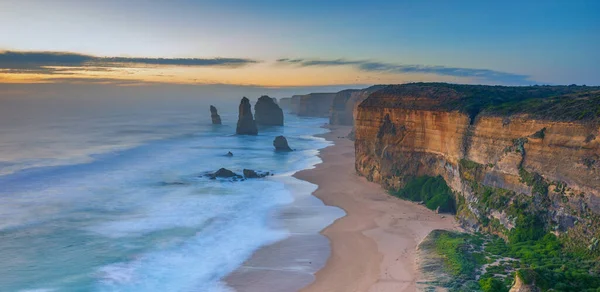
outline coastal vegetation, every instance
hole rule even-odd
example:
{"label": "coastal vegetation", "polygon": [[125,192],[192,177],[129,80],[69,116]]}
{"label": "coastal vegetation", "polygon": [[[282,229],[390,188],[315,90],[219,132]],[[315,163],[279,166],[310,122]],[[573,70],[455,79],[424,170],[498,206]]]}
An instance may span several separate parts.
{"label": "coastal vegetation", "polygon": [[[471,85],[440,83],[413,83],[402,85],[395,85],[382,89],[379,93],[383,95],[393,95],[398,97],[424,94],[428,97],[437,101],[436,107],[447,110],[456,110],[466,113],[472,118],[483,112],[496,115],[507,115],[523,113],[548,119],[572,121],[573,120],[596,120],[600,114],[600,87],[571,85],[567,86],[502,86]],[[424,102],[422,106],[431,106]],[[420,105],[409,105],[418,108]]]}
{"label": "coastal vegetation", "polygon": [[422,202],[427,208],[441,212],[454,213],[456,212],[456,205],[452,191],[441,176],[431,177],[433,176],[422,176],[409,180],[403,189],[389,192],[394,196],[416,202]]}
{"label": "coastal vegetation", "polygon": [[441,284],[451,291],[471,291],[498,292],[509,291],[517,276],[524,285],[534,286],[543,291],[600,291],[600,264],[595,257],[578,255],[565,250],[560,240],[552,234],[547,233],[537,240],[525,240],[518,242],[508,242],[497,236],[479,233],[471,234],[437,230],[432,238],[434,249],[429,251],[438,254],[442,260],[443,272],[451,276],[449,281]]}

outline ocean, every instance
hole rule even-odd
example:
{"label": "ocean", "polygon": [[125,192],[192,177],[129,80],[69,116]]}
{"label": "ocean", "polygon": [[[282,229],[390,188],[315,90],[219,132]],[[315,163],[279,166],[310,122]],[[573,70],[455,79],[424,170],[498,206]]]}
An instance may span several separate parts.
{"label": "ocean", "polygon": [[[90,105],[66,103],[5,101],[0,111],[0,291],[233,291],[222,279],[237,269],[259,248],[285,239],[297,231],[316,233],[344,213],[340,210],[307,220],[305,229],[296,221],[294,229],[280,221],[279,213],[310,194],[317,187],[291,177],[297,171],[310,168],[319,163],[318,151],[331,143],[317,136],[328,131],[320,126],[328,121],[322,118],[301,118],[286,113],[284,127],[262,127],[258,136],[236,136],[237,103],[231,102],[218,105],[224,125],[210,125],[209,103],[201,101],[178,103],[110,102]],[[202,175],[222,167],[241,173],[243,168],[273,172],[273,176],[242,181],[210,180]],[[271,142],[278,135],[285,135],[295,152],[275,153]],[[311,203],[318,207],[322,203],[313,197]],[[230,150],[234,157],[225,156]]]}

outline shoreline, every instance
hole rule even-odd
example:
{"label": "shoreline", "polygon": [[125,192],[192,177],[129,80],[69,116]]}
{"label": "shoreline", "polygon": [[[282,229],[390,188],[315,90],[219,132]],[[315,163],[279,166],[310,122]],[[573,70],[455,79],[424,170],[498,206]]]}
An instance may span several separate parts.
{"label": "shoreline", "polygon": [[[416,264],[416,247],[433,229],[460,230],[452,215],[438,214],[420,205],[390,196],[381,186],[357,175],[354,166],[354,142],[344,137],[351,131],[351,126],[336,126],[326,125],[330,132],[318,135],[334,144],[319,150],[320,162],[312,168],[299,171],[292,175],[292,180],[298,180],[297,185],[307,184],[313,186],[313,191],[307,194],[305,190],[295,198],[295,202],[274,215],[283,228],[290,230],[290,236],[283,240],[260,248],[241,266],[222,280],[238,292],[290,291],[315,292],[336,292],[366,291],[379,292],[416,291],[420,276]],[[301,225],[311,222],[312,229],[308,232]],[[316,231],[314,221],[322,225]]]}
{"label": "shoreline", "polygon": [[421,205],[390,196],[379,184],[371,182],[356,174],[354,166],[354,143],[345,137],[352,128],[348,126],[329,126],[330,132],[321,136],[335,144],[320,150],[319,156],[323,162],[312,169],[298,172],[293,176],[320,186],[313,194],[327,205],[342,208],[347,215],[339,219],[320,232],[329,239],[332,252],[324,267],[315,274],[315,281],[300,290],[304,292],[331,291],[347,292],[354,291],[393,292],[417,290],[417,284],[421,276],[417,271],[416,258],[416,247],[433,229],[461,230],[452,215],[437,214]]}
{"label": "shoreline", "polygon": [[[344,211],[338,207],[325,205],[321,200],[313,195],[318,185],[295,177],[295,172],[276,177],[270,179],[281,182],[294,198],[292,203],[273,209],[269,215],[269,227],[278,230],[285,230],[288,234],[286,238],[263,246],[257,250],[241,265],[221,280],[230,288],[240,292],[291,291],[297,291],[314,281],[314,274],[323,267],[330,254],[330,245],[328,239],[320,233],[325,228],[341,217],[345,216]],[[307,168],[299,171],[309,170],[324,162],[317,154],[313,156],[316,161]],[[323,134],[319,134],[314,137],[323,138]],[[332,147],[334,143],[330,143],[325,148]]]}

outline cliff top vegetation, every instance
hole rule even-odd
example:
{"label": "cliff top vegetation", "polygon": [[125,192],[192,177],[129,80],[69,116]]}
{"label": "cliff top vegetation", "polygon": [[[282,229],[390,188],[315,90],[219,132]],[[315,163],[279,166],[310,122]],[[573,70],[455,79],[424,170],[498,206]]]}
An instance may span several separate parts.
{"label": "cliff top vegetation", "polygon": [[470,85],[439,83],[411,83],[400,85],[390,85],[374,93],[362,103],[361,107],[381,106],[416,109],[457,110],[467,114],[472,118],[481,113],[492,115],[530,114],[538,118],[558,120],[596,120],[600,112],[600,87],[571,85],[567,86],[504,86]]}

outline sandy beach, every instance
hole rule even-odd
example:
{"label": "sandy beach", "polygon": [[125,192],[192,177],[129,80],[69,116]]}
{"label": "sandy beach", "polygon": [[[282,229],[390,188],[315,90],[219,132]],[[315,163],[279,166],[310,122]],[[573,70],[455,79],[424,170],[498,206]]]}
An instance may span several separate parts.
{"label": "sandy beach", "polygon": [[[293,204],[277,216],[292,233],[288,239],[261,248],[237,270],[225,279],[229,286],[240,292],[288,291],[319,292],[345,292],[360,291],[383,292],[416,291],[419,277],[415,261],[416,246],[433,229],[459,229],[458,225],[451,215],[438,214],[418,204],[398,199],[389,195],[378,184],[370,182],[356,174],[354,166],[354,142],[344,137],[350,132],[351,127],[338,126],[322,136],[335,144],[319,151],[322,162],[314,168],[298,172],[294,176],[303,182],[313,183],[316,189],[312,194],[297,198]],[[335,222],[325,228],[313,229],[319,225],[311,224],[314,220],[321,222]],[[347,215],[341,214],[341,210],[327,206],[340,207]],[[306,225],[312,225],[309,229],[306,233]]]}
{"label": "sandy beach", "polygon": [[420,205],[395,198],[389,195],[377,184],[368,181],[364,178],[356,175],[354,167],[354,143],[345,137],[350,131],[351,127],[331,127],[332,132],[323,136],[336,144],[320,151],[323,162],[314,169],[297,172],[296,177],[319,185],[314,195],[322,200],[326,205],[337,206],[346,211],[347,215],[320,232],[329,239],[332,250],[324,268],[316,272],[316,280],[300,291],[309,292],[338,291],[342,292],[361,291],[383,292],[416,291],[419,277],[415,261],[415,251],[418,244],[432,229],[459,229],[458,225],[452,217],[438,214]]}

